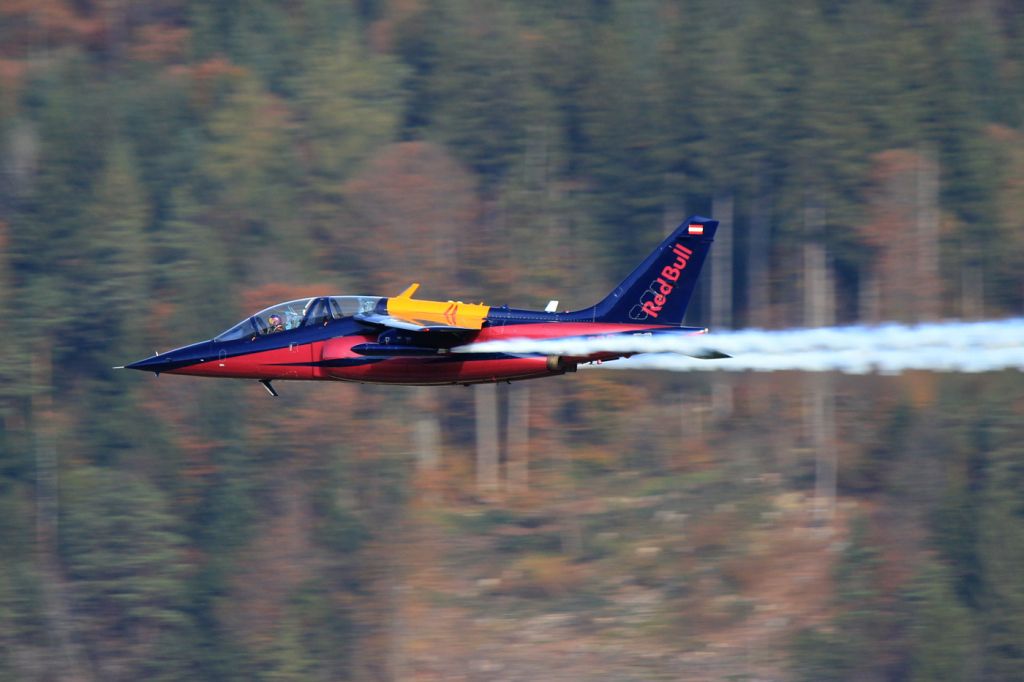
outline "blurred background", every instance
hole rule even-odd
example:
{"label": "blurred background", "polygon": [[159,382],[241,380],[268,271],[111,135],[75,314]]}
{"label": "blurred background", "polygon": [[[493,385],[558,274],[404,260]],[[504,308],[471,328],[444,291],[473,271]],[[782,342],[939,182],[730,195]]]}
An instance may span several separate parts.
{"label": "blurred background", "polygon": [[508,386],[419,388],[285,382],[276,401],[257,384],[113,371],[109,368],[219,333],[250,312],[293,297],[329,294],[393,295],[418,280],[424,297],[541,308],[551,298],[575,308],[599,299],[688,213],[710,214],[723,224],[686,322],[718,329],[1014,317],[1024,308],[1024,8],[1015,0],[585,0],[500,2],[496,0],[0,0],[0,680],[1024,680],[1024,382],[1019,372],[877,376],[582,371],[575,375]]}

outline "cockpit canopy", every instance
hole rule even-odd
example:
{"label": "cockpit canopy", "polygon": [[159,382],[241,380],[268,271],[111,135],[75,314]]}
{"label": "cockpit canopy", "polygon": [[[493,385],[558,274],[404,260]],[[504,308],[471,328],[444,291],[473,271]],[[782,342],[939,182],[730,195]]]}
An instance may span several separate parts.
{"label": "cockpit canopy", "polygon": [[242,321],[213,339],[222,342],[257,337],[299,328],[326,324],[330,321],[352,316],[358,313],[372,312],[382,297],[360,296],[331,296],[299,299],[278,304],[265,309]]}

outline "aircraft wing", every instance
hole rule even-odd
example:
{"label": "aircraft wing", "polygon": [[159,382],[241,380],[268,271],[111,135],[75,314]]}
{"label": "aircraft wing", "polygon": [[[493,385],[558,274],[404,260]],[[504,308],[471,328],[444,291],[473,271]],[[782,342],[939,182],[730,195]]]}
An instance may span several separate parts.
{"label": "aircraft wing", "polygon": [[431,322],[412,319],[405,319],[389,315],[384,315],[376,313],[360,313],[354,315],[354,319],[370,326],[420,332],[448,332],[459,333],[477,331],[479,328],[439,324]]}

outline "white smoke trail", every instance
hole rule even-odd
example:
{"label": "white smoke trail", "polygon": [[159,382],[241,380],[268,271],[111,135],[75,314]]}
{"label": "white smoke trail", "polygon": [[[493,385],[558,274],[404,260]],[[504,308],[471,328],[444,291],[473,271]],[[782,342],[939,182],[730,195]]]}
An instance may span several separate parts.
{"label": "white smoke trail", "polygon": [[[783,370],[897,373],[908,370],[927,370],[949,372],[984,372],[1011,368],[1024,370],[1024,318],[998,321],[933,323],[913,326],[893,324],[770,331],[762,330],[744,330],[703,335],[658,334],[652,335],[623,335],[551,340],[515,339],[477,343],[453,349],[460,352],[473,352],[583,356],[601,352],[638,353],[636,357],[604,363],[602,367],[618,369],[655,369],[679,371],[779,371]],[[706,354],[713,349],[734,357],[724,359],[704,360],[686,356]]]}

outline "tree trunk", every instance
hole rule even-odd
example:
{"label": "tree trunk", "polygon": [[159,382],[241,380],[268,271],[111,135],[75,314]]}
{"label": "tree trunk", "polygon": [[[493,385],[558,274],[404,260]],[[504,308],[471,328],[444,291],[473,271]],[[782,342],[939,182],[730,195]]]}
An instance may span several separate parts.
{"label": "tree trunk", "polygon": [[916,232],[917,280],[922,283],[923,294],[917,303],[918,320],[935,320],[942,317],[942,283],[940,279],[939,256],[939,236],[940,224],[939,201],[939,168],[934,153],[928,150],[921,151],[916,177]]}
{"label": "tree trunk", "polygon": [[984,317],[984,295],[983,274],[979,265],[963,264],[961,274],[961,286],[962,290],[961,307],[961,318],[966,319],[980,319]]}
{"label": "tree trunk", "polygon": [[835,324],[835,310],[834,279],[832,275],[830,262],[824,243],[808,241],[804,246],[804,278],[805,288],[803,321],[805,326],[810,327],[830,326]]}
{"label": "tree trunk", "polygon": [[[831,375],[824,373],[809,374],[809,408],[807,412],[808,426],[815,457],[815,512],[817,520],[822,523],[830,523],[834,513],[836,489],[836,450],[834,400],[834,388]],[[835,301],[831,269],[824,240],[825,224],[824,209],[809,205],[804,210],[804,324],[808,327],[828,326],[835,323]]]}
{"label": "tree trunk", "polygon": [[812,444],[815,454],[815,518],[822,523],[831,523],[834,515],[837,483],[837,463],[833,376],[823,373],[810,374],[811,383],[810,410]]}
{"label": "tree trunk", "polygon": [[858,296],[858,316],[860,322],[881,322],[880,304],[879,281],[877,274],[873,272],[869,266],[861,269]]}
{"label": "tree trunk", "polygon": [[769,302],[770,224],[769,199],[763,186],[759,192],[750,221],[747,258],[747,304],[748,308],[747,313],[748,326],[767,328],[769,321]]}
{"label": "tree trunk", "polygon": [[490,383],[474,385],[476,421],[476,475],[477,487],[480,492],[493,492],[498,489],[499,477],[499,450],[497,384]]}
{"label": "tree trunk", "polygon": [[715,243],[711,250],[711,279],[712,283],[710,324],[713,330],[731,328],[733,320],[732,291],[733,273],[732,233],[733,229],[733,196],[728,194],[715,196],[712,214],[719,222]]}
{"label": "tree trunk", "polygon": [[437,397],[435,388],[425,386],[416,388],[413,403],[418,415],[413,426],[413,436],[417,462],[417,468],[420,472],[424,472],[436,470],[440,464],[441,452],[441,430],[436,409]]}
{"label": "tree trunk", "polygon": [[823,240],[825,225],[825,218],[823,209],[807,207],[804,213],[804,307],[803,324],[808,327],[829,326],[835,324],[835,306],[834,285],[827,250]]}
{"label": "tree trunk", "polygon": [[[720,222],[716,235],[716,241],[711,250],[711,297],[710,324],[712,332],[731,328],[733,321],[732,289],[733,275],[733,256],[732,243],[733,221],[733,198],[731,194],[715,195],[712,214]],[[734,413],[734,396],[732,378],[725,372],[716,372],[712,378],[712,412],[716,418],[729,418]]]}
{"label": "tree trunk", "polygon": [[518,382],[510,385],[508,392],[507,423],[506,436],[507,444],[506,448],[507,458],[506,485],[509,492],[524,492],[528,489],[529,477],[529,420],[530,388],[528,383]]}

